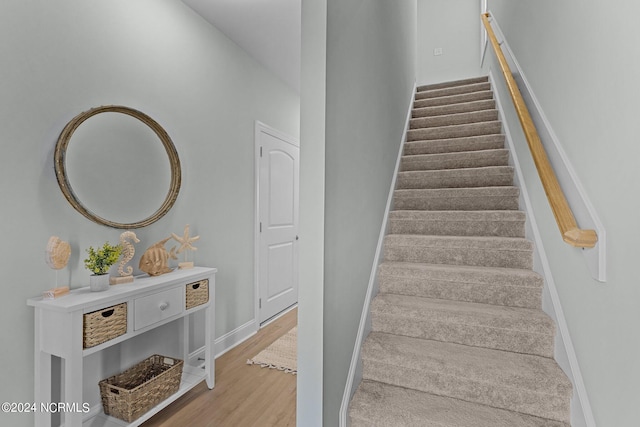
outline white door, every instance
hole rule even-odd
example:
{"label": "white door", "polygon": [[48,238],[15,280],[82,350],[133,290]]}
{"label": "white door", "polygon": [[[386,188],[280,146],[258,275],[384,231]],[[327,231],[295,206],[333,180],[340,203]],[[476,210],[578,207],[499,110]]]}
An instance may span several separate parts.
{"label": "white door", "polygon": [[257,223],[256,238],[257,248],[256,252],[257,268],[257,318],[262,323],[298,302],[298,228],[299,190],[299,143],[295,140],[256,121],[257,189]]}

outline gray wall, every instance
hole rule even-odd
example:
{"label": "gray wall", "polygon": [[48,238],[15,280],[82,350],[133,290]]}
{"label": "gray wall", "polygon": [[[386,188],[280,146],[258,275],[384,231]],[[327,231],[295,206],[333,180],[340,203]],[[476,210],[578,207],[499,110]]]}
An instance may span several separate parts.
{"label": "gray wall", "polygon": [[[480,65],[480,2],[467,0],[418,0],[418,76],[417,80],[419,84],[427,84],[479,76],[481,72]],[[442,48],[443,54],[437,57],[433,54],[435,48]]]}
{"label": "gray wall", "polygon": [[[26,300],[54,285],[56,274],[45,265],[43,254],[49,236],[56,235],[72,243],[73,253],[68,269],[59,272],[59,282],[77,287],[88,284],[88,273],[83,266],[84,248],[106,241],[117,242],[120,231],[91,223],[70,207],[59,190],[53,172],[52,152],[58,135],[68,120],[78,113],[97,105],[122,104],[144,111],[164,126],[176,145],[183,167],[183,186],[176,204],[168,215],[155,224],[137,232],[142,242],[137,247],[139,255],[151,244],[172,232],[181,233],[185,224],[190,223],[192,232],[201,236],[195,256],[195,263],[219,268],[216,308],[216,333],[217,337],[253,319],[254,120],[259,120],[295,137],[299,137],[299,97],[181,2],[173,0],[103,0],[88,2],[81,0],[35,1],[5,0],[0,5],[0,125],[3,154],[0,160],[0,191],[3,197],[0,212],[0,233],[6,241],[0,250],[4,292],[0,309],[2,354],[0,401],[30,402],[33,398],[33,309],[26,306]],[[34,423],[29,415],[1,415],[0,425],[25,426]]]}
{"label": "gray wall", "polygon": [[327,8],[326,0],[302,0],[302,35],[300,129],[301,148],[300,153],[300,261],[299,286],[297,407],[296,420],[299,427],[316,427],[322,425],[323,355],[323,290],[324,244],[325,141],[326,73],[326,40]]}
{"label": "gray wall", "polygon": [[[640,341],[637,336],[640,319],[640,287],[638,283],[638,251],[636,247],[640,237],[640,229],[636,226],[640,204],[640,172],[637,164],[640,153],[637,124],[640,65],[640,30],[636,22],[640,13],[640,4],[632,0],[623,0],[609,8],[594,0],[520,2],[492,0],[490,6],[529,82],[607,231],[608,281],[603,284],[591,279],[580,251],[563,243],[522,137],[518,135],[519,154],[537,220],[595,417],[598,426],[632,427],[638,425],[640,414],[638,399],[640,395]],[[517,129],[517,123],[511,123],[511,129]]]}
{"label": "gray wall", "polygon": [[416,1],[329,0],[327,24],[326,164],[325,177],[324,326],[324,426],[337,426],[340,405],[387,198],[415,77]]}

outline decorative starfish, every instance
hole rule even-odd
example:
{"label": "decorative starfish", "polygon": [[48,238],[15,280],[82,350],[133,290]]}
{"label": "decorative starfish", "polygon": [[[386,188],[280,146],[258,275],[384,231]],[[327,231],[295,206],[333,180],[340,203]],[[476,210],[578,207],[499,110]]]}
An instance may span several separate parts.
{"label": "decorative starfish", "polygon": [[178,248],[177,253],[180,253],[186,250],[194,251],[198,249],[191,244],[198,240],[199,240],[200,236],[196,236],[192,237],[189,236],[189,224],[187,224],[184,230],[183,237],[180,237],[174,233],[172,233],[173,239],[180,243],[180,247]]}

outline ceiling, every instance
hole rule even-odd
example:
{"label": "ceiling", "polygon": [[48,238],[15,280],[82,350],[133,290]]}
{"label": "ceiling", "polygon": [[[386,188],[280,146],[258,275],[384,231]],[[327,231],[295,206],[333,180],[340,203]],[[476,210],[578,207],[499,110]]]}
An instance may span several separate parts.
{"label": "ceiling", "polygon": [[217,28],[298,93],[300,92],[301,11],[301,0],[181,0]]}

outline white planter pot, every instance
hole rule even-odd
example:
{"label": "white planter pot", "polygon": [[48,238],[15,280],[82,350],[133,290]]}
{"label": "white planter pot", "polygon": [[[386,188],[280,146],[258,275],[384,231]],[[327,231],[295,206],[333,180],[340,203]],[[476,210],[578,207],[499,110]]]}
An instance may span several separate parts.
{"label": "white planter pot", "polygon": [[110,286],[109,278],[109,274],[104,274],[100,275],[92,274],[90,277],[90,289],[95,292],[104,291],[108,290]]}

